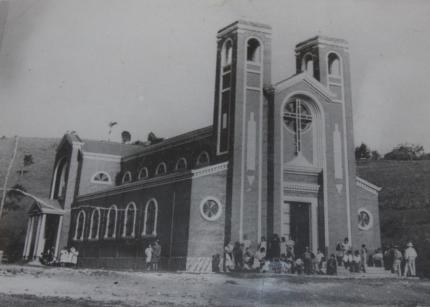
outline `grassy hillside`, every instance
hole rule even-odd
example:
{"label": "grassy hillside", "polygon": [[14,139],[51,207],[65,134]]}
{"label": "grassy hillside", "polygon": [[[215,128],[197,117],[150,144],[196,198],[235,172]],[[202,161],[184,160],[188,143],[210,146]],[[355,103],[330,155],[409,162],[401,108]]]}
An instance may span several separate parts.
{"label": "grassy hillside", "polygon": [[[55,149],[60,139],[32,138],[19,138],[19,139],[17,154],[9,178],[8,187],[12,187],[16,184],[20,184],[30,193],[39,197],[48,197],[50,182],[55,154]],[[6,202],[2,217],[0,221],[0,250],[5,250],[6,257],[10,260],[19,259],[22,253],[25,237],[27,218],[27,210],[32,203],[27,197]],[[3,187],[6,172],[13,153],[15,142],[15,138],[0,138],[0,186]],[[34,164],[26,167],[21,176],[21,171],[23,164],[24,155],[32,154]]]}
{"label": "grassy hillside", "polygon": [[382,241],[384,245],[393,244],[398,244],[403,248],[408,241],[412,241],[415,245],[419,256],[417,260],[417,269],[427,276],[430,276],[430,161],[426,160],[420,161],[389,161],[381,160],[379,161],[359,162],[357,169],[359,176],[383,188],[380,194],[380,207],[381,229]]}

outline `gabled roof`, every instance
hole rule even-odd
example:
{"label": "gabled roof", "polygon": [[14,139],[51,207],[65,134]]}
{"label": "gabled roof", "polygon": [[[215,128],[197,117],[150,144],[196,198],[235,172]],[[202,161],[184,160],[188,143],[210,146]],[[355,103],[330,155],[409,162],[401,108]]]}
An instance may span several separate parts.
{"label": "gabled roof", "polygon": [[298,83],[303,82],[310,86],[310,87],[314,89],[329,100],[333,102],[335,98],[333,94],[324,86],[317,80],[310,75],[310,74],[306,72],[301,72],[303,73],[296,74],[288,78],[278,82],[274,84],[274,91],[278,92],[290,87]]}
{"label": "gabled roof", "polygon": [[32,205],[28,211],[29,214],[35,213],[50,214],[63,215],[65,211],[64,211],[60,205],[57,200],[48,199],[44,198],[35,198],[35,200]]}

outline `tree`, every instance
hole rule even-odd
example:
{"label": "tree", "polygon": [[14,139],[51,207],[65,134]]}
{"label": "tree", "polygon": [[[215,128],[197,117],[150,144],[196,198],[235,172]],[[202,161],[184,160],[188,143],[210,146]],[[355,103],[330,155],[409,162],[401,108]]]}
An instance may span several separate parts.
{"label": "tree", "polygon": [[396,146],[393,150],[388,153],[384,155],[384,159],[391,160],[416,160],[420,159],[425,155],[423,146],[421,145],[412,144],[404,143],[405,144],[400,144]]}
{"label": "tree", "polygon": [[23,159],[23,163],[20,170],[18,171],[20,175],[18,181],[20,180],[24,173],[28,172],[25,168],[33,164],[34,164],[33,158],[31,154],[25,154]]}
{"label": "tree", "polygon": [[110,121],[108,125],[109,127],[108,136],[109,134],[108,139],[108,141],[110,141],[110,137],[112,132],[112,128],[118,124],[118,123],[114,121]]}
{"label": "tree", "polygon": [[361,143],[361,145],[355,148],[355,157],[357,161],[360,160],[366,160],[370,158],[371,157],[371,153],[369,148],[368,147],[365,143]]}
{"label": "tree", "polygon": [[130,142],[131,140],[131,135],[129,131],[122,131],[121,136],[123,145],[124,144],[126,144]]}
{"label": "tree", "polygon": [[381,156],[379,152],[375,150],[371,151],[371,160],[377,160],[381,159]]}

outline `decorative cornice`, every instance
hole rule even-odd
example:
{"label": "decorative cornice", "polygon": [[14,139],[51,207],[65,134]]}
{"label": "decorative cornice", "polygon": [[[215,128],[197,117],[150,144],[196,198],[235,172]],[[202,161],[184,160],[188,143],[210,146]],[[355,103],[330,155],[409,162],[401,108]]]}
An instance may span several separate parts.
{"label": "decorative cornice", "polygon": [[231,32],[237,31],[240,30],[245,30],[255,32],[259,32],[267,34],[271,34],[271,28],[269,25],[253,22],[246,21],[242,20],[238,20],[227,26],[219,30],[217,34],[217,38],[220,38]]}
{"label": "decorative cornice", "polygon": [[303,192],[317,193],[319,191],[320,187],[320,185],[308,183],[297,182],[293,182],[289,181],[284,183],[284,191],[288,191]]}
{"label": "decorative cornice", "polygon": [[335,38],[324,36],[318,36],[314,37],[304,41],[297,44],[295,50],[297,52],[303,49],[319,45],[323,45],[340,47],[347,51],[349,47],[348,48],[348,43],[347,41],[343,39]]}
{"label": "decorative cornice", "polygon": [[88,152],[83,151],[83,155],[84,159],[88,159],[99,160],[117,162],[121,162],[121,156],[120,156],[109,154],[98,153]]}
{"label": "decorative cornice", "polygon": [[317,176],[321,173],[322,169],[322,168],[310,166],[300,166],[284,164],[284,173],[296,174],[301,175],[308,175]]}
{"label": "decorative cornice", "polygon": [[197,169],[191,171],[192,173],[192,178],[196,178],[209,175],[220,172],[228,169],[228,162],[224,162],[214,165],[212,165],[205,167]]}
{"label": "decorative cornice", "polygon": [[376,195],[383,189],[357,176],[356,179],[356,185],[373,194]]}

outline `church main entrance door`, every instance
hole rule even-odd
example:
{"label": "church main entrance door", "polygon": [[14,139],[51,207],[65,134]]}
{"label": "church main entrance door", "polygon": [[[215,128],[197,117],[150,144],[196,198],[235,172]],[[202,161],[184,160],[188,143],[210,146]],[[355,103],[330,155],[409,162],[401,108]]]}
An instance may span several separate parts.
{"label": "church main entrance door", "polygon": [[301,256],[304,252],[306,246],[310,247],[310,237],[311,233],[310,220],[310,203],[294,202],[290,202],[290,231],[291,237],[295,242],[295,252],[296,256]]}

